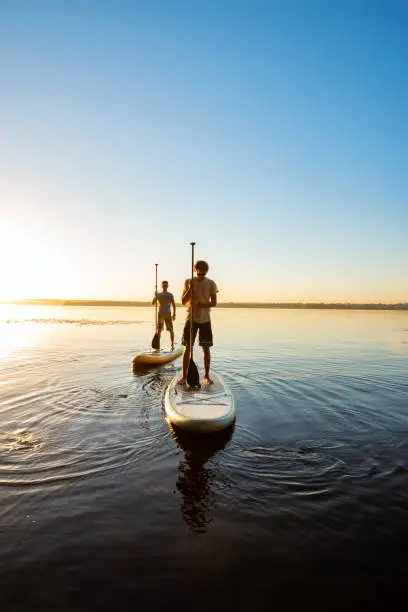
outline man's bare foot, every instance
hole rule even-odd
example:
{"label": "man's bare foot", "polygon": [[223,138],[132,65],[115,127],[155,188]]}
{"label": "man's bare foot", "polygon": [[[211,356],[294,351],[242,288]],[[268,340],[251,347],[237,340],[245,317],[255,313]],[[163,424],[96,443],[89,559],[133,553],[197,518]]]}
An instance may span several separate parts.
{"label": "man's bare foot", "polygon": [[214,381],[212,380],[207,376],[205,377],[204,378],[204,383],[205,385],[209,385],[214,384]]}
{"label": "man's bare foot", "polygon": [[181,377],[177,382],[176,384],[179,385],[186,385],[186,379],[183,377]]}
{"label": "man's bare foot", "polygon": [[174,348],[174,344],[171,345],[171,349],[173,352]]}

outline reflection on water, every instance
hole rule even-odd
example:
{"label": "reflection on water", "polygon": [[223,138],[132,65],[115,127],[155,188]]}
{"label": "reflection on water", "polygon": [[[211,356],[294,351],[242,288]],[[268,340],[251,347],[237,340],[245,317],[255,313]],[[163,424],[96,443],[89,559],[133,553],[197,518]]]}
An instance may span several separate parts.
{"label": "reflection on water", "polygon": [[196,434],[188,432],[169,424],[173,437],[184,451],[185,458],[179,462],[179,472],[176,487],[181,495],[181,512],[184,520],[191,530],[197,533],[205,533],[210,523],[213,519],[216,503],[212,484],[216,477],[216,472],[210,467],[206,467],[207,462],[218,452],[224,449],[233,436],[234,426],[223,431],[212,434]]}
{"label": "reflection on water", "polygon": [[28,450],[35,449],[41,446],[42,442],[37,436],[25,429],[20,429],[13,431],[8,431],[0,435],[0,452],[4,452],[18,450]]}

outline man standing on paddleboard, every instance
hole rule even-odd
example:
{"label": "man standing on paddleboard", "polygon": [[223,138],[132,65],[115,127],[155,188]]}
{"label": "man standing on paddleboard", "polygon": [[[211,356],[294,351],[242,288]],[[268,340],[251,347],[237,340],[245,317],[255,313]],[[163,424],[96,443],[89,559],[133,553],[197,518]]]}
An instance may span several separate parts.
{"label": "man standing on paddleboard", "polygon": [[187,316],[185,326],[183,332],[182,344],[186,347],[183,357],[183,365],[182,376],[177,382],[177,384],[184,385],[186,381],[190,358],[190,330],[191,308],[191,282],[193,282],[193,294],[194,298],[193,313],[192,344],[194,345],[195,339],[198,331],[199,337],[199,343],[203,350],[204,370],[204,384],[213,384],[213,382],[210,377],[210,366],[211,360],[210,347],[213,346],[213,340],[210,315],[210,308],[215,307],[217,303],[217,295],[218,289],[216,283],[212,280],[206,277],[209,267],[207,261],[199,260],[194,264],[195,276],[193,280],[189,279],[185,281],[183,292],[181,300],[183,305],[187,305]]}
{"label": "man standing on paddleboard", "polygon": [[[170,333],[171,343],[171,350],[174,350],[174,337],[173,322],[176,317],[176,308],[173,294],[168,291],[168,281],[162,281],[162,292],[156,292],[152,304],[155,305],[157,300],[159,306],[157,328],[157,333],[159,337],[159,340],[165,324],[167,329]],[[171,314],[171,305],[173,309],[173,317]]]}

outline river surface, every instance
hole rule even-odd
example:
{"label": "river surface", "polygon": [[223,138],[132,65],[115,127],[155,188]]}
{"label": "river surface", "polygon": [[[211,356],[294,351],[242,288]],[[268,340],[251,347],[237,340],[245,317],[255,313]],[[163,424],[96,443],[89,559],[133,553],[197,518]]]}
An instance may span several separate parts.
{"label": "river surface", "polygon": [[[152,308],[5,306],[0,311],[0,610],[92,612],[102,610],[263,610],[304,609],[404,610],[407,594],[408,488],[408,312],[240,309],[218,309],[213,312],[214,342],[213,365],[234,392],[237,414],[236,426],[223,436],[181,437],[164,420],[163,403],[166,387],[179,368],[181,359],[158,369],[132,371],[131,358],[150,344],[154,331]],[[179,308],[175,337],[180,338],[184,312]],[[201,349],[195,348],[195,361],[201,364]]]}

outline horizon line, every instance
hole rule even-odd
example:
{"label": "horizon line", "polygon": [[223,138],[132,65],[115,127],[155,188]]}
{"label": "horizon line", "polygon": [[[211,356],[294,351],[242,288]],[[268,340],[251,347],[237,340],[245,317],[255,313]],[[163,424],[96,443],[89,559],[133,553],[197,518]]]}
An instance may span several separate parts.
{"label": "horizon line", "polygon": [[[230,301],[226,302],[219,302],[216,307],[225,308],[299,308],[340,308],[345,309],[349,308],[372,309],[397,309],[408,310],[408,301],[390,302],[375,301],[367,302],[349,302],[334,301],[330,302],[322,301],[290,301],[268,302],[243,302]],[[1,300],[0,304],[29,305],[82,306],[132,306],[139,307],[152,305],[151,301],[139,300],[117,300],[95,299],[90,300],[82,299],[31,298],[16,300]],[[176,306],[182,307],[181,302],[176,302]]]}

